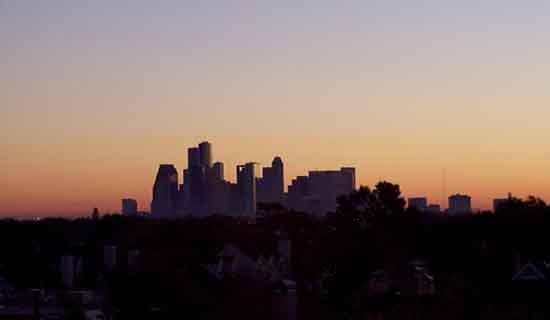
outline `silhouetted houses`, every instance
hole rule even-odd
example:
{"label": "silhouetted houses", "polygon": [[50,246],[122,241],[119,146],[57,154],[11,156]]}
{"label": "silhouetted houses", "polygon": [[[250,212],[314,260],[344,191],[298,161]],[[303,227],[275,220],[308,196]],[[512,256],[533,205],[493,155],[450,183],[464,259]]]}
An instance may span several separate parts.
{"label": "silhouetted houses", "polygon": [[273,283],[292,277],[290,268],[291,260],[291,241],[284,237],[280,237],[275,248],[269,247],[260,247],[251,243],[242,244],[230,243],[226,244],[218,254],[216,263],[208,267],[209,271],[218,278],[235,276],[247,278],[252,278]]}
{"label": "silhouetted houses", "polygon": [[427,264],[423,261],[418,260],[412,262],[405,266],[397,266],[397,268],[381,269],[371,273],[369,277],[368,286],[368,296],[380,296],[390,294],[396,294],[403,297],[428,296],[432,296],[436,294],[435,279]]}

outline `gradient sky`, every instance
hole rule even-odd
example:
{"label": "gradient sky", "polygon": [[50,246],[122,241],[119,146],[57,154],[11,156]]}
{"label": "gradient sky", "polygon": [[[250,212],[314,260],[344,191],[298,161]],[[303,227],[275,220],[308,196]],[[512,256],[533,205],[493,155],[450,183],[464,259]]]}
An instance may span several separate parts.
{"label": "gradient sky", "polygon": [[215,159],[225,161],[227,176],[233,181],[235,164],[253,160],[268,165],[275,154],[284,157],[287,181],[312,169],[331,169],[346,165],[356,165],[359,183],[371,185],[383,178],[400,184],[406,196],[426,195],[434,202],[441,202],[443,170],[446,174],[446,193],[463,192],[472,195],[475,208],[489,208],[493,197],[502,197],[509,191],[519,196],[534,194],[550,199],[550,1],[465,0],[259,1],[230,0],[224,1],[0,0],[0,216],[60,214],[82,216],[98,206],[102,212],[119,210],[121,197],[136,197],[142,209],[148,210],[154,176],[159,163],[174,163],[180,172],[186,164],[186,148],[206,139],[213,143]]}

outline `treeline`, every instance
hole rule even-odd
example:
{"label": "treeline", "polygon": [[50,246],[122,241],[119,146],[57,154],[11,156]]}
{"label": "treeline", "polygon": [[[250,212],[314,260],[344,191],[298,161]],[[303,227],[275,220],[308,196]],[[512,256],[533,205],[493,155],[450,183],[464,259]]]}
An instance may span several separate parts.
{"label": "treeline", "polygon": [[[266,254],[275,250],[277,236],[284,234],[292,240],[292,267],[294,278],[303,286],[323,282],[322,302],[337,311],[353,310],[359,292],[363,290],[372,272],[405,264],[418,259],[429,262],[441,292],[456,284],[453,277],[460,276],[468,285],[461,291],[463,296],[482,297],[499,296],[511,279],[517,260],[543,260],[550,257],[547,235],[550,225],[550,209],[541,199],[530,197],[526,199],[511,198],[497,212],[455,217],[448,217],[407,209],[398,185],[382,181],[372,189],[365,187],[339,199],[337,211],[321,219],[273,205],[262,205],[263,214],[255,223],[223,216],[165,221],[110,215],[97,219],[44,219],[40,221],[0,220],[0,274],[19,287],[41,287],[54,288],[60,286],[59,267],[60,256],[71,254],[87,257],[87,277],[79,284],[84,287],[97,288],[105,245],[116,245],[119,253],[120,276],[110,283],[117,303],[137,312],[151,304],[183,305],[198,312],[228,301],[227,289],[212,281],[203,266],[216,262],[217,254],[226,243],[234,243]],[[124,252],[140,250],[140,271],[132,276],[124,275]]]}

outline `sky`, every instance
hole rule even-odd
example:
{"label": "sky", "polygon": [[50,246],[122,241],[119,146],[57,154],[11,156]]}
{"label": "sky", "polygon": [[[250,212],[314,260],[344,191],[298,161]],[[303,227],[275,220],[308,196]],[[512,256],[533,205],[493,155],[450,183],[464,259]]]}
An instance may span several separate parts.
{"label": "sky", "polygon": [[550,1],[468,0],[380,0],[342,1],[149,0],[0,0],[0,216],[88,215],[95,206],[103,212],[119,211],[121,197],[136,197],[142,210],[148,210],[154,177],[159,163],[174,163],[180,172],[186,165],[186,148],[205,140],[212,142],[214,158],[225,163],[228,179],[234,180],[234,165],[254,160],[268,166],[275,154],[284,158],[286,183],[309,170],[357,166],[357,183],[371,186],[381,179],[400,184],[405,196],[427,196],[431,202],[442,203],[448,194],[459,192],[472,195],[475,208],[491,208],[492,199],[511,192],[519,197],[533,194],[550,200],[550,19]]}

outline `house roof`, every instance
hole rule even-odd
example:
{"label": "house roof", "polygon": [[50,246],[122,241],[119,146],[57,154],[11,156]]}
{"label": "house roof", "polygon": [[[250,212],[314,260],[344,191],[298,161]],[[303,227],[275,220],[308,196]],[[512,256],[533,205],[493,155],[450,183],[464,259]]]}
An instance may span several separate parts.
{"label": "house roof", "polygon": [[514,281],[545,281],[547,278],[543,271],[540,269],[534,264],[530,262],[529,262],[522,267],[519,272],[516,273],[512,279]]}

